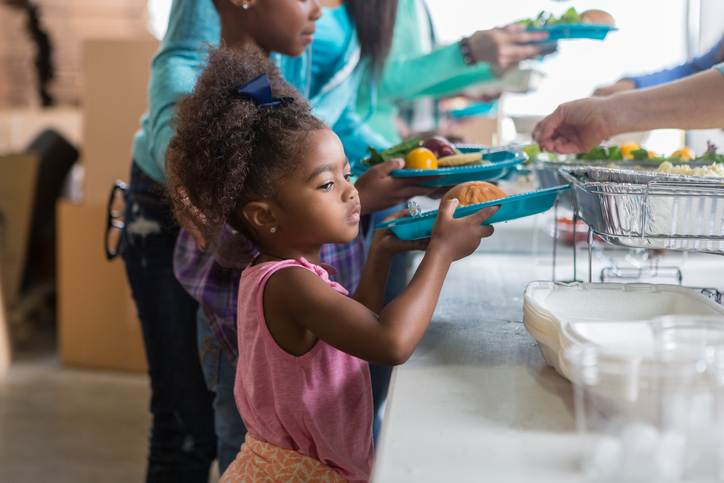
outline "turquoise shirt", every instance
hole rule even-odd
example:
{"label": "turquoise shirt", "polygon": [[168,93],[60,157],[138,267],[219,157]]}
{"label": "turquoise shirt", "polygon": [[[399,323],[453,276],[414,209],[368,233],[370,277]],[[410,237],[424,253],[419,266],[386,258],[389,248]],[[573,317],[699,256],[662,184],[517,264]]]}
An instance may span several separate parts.
{"label": "turquoise shirt", "polygon": [[343,57],[354,35],[355,31],[344,5],[336,8],[323,8],[323,14],[316,23],[315,41],[313,45],[314,59],[312,66],[311,96],[317,94],[320,90],[331,78],[334,73],[332,69]]}
{"label": "turquoise shirt", "polygon": [[[152,62],[148,93],[149,110],[141,117],[141,128],[135,133],[132,151],[133,159],[143,171],[158,182],[165,184],[165,155],[170,140],[174,133],[170,124],[175,102],[192,91],[201,72],[206,63],[206,44],[218,46],[220,38],[220,27],[219,18],[211,0],[177,0],[172,3],[167,32]],[[287,81],[294,85],[311,103],[314,114],[327,123],[339,136],[349,159],[358,159],[364,156],[368,145],[384,148],[390,145],[364,124],[356,112],[357,93],[364,65],[359,59],[359,48],[356,35],[350,35],[349,40],[337,62],[326,67],[327,82],[322,84],[317,93],[309,98],[312,83],[312,48],[296,59],[277,55],[272,56]]]}
{"label": "turquoise shirt", "polygon": [[[324,9],[323,15],[334,13],[325,19],[320,19],[314,41],[308,52],[312,62],[311,72],[317,72],[313,77],[328,79],[323,85],[314,91],[310,99],[314,114],[330,126],[340,138],[349,161],[360,159],[368,154],[367,147],[372,146],[378,149],[389,147],[390,143],[363,122],[357,111],[357,99],[360,83],[366,68],[366,61],[360,58],[360,48],[357,37],[344,6],[336,9]],[[340,50],[344,53],[333,62],[332,55],[320,55],[319,60],[316,53],[320,45],[327,43],[327,34],[338,39],[340,27],[348,30],[345,38],[347,43]],[[313,78],[309,84],[316,85]]]}
{"label": "turquoise shirt", "polygon": [[724,74],[724,63],[721,63],[716,65],[712,67],[716,69],[717,69]]}
{"label": "turquoise shirt", "polygon": [[172,3],[167,31],[158,51],[152,61],[148,92],[148,110],[140,119],[141,128],[135,133],[132,151],[133,159],[144,172],[154,179],[165,184],[165,154],[170,140],[174,133],[170,125],[174,105],[177,100],[191,92],[205,63],[204,41],[217,46],[220,38],[220,27],[219,18],[211,0],[177,0]]}
{"label": "turquoise shirt", "polygon": [[409,100],[421,96],[446,97],[458,93],[463,89],[471,85],[496,79],[488,63],[479,63],[471,66],[465,63],[463,56],[457,43],[444,47],[434,48],[430,53],[423,51],[420,33],[417,0],[399,0],[392,46],[377,87],[376,109],[372,109],[370,90],[370,73],[366,72],[360,87],[357,109],[360,115],[364,116],[373,111],[368,123],[371,128],[385,137],[389,143],[398,143],[400,139],[394,119],[398,115],[397,100]]}

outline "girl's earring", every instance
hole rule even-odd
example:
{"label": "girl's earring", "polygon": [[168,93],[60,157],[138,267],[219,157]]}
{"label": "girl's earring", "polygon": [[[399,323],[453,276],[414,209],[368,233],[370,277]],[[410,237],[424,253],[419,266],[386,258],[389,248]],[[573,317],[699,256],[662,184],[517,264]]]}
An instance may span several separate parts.
{"label": "girl's earring", "polygon": [[242,6],[242,7],[244,10],[248,10],[249,8],[249,4],[245,3]]}
{"label": "girl's earring", "polygon": [[270,230],[271,233],[275,233],[276,231],[276,227],[272,227]]}

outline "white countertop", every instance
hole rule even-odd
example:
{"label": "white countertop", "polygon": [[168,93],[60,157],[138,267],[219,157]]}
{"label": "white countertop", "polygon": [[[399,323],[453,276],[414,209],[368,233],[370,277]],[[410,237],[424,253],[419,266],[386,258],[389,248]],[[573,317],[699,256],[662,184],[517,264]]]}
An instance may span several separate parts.
{"label": "white countertop", "polygon": [[[520,220],[496,227],[495,240],[483,241],[481,249],[495,249],[493,253],[480,252],[454,264],[445,283],[438,306],[428,331],[410,361],[394,370],[378,447],[373,478],[374,483],[467,481],[559,483],[584,481],[579,469],[580,442],[576,435],[571,384],[546,364],[535,342],[522,325],[523,291],[531,280],[551,280],[550,240],[540,233],[537,250],[533,242],[534,222]],[[680,254],[668,254],[662,263],[681,265],[685,285],[724,288],[724,257],[694,253],[681,260]],[[572,278],[571,248],[559,246],[557,274],[561,278]],[[587,259],[581,250],[578,262],[578,279],[587,279]],[[593,274],[598,274],[603,266],[596,261]],[[669,278],[647,282],[676,283]],[[538,230],[545,226],[544,218],[538,224]],[[510,247],[504,253],[500,247]]]}

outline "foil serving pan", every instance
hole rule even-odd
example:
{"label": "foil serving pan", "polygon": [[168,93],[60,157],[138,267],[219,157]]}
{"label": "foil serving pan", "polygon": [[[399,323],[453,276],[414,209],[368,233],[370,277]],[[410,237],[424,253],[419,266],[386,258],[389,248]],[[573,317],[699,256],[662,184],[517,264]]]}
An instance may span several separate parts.
{"label": "foil serving pan", "polygon": [[[534,163],[531,167],[535,173],[540,189],[556,187],[570,182],[558,171],[561,169],[569,170],[586,169],[606,169],[613,164],[628,171],[633,171],[637,169],[643,169],[654,170],[658,168],[661,163],[650,161],[610,161],[606,160],[598,161],[575,160],[563,162],[542,161]],[[572,210],[573,204],[572,193],[568,192],[561,192],[558,197],[559,204]]]}
{"label": "foil serving pan", "polygon": [[[596,182],[604,182],[646,184],[653,181],[668,181],[685,183],[698,182],[724,182],[724,178],[704,177],[678,174],[662,173],[640,169],[620,169],[616,168],[592,166],[576,167],[564,167],[559,168],[574,174],[574,176]],[[690,167],[701,166],[708,166],[708,164],[691,163],[687,163]],[[643,168],[645,167],[637,164],[636,168]]]}
{"label": "foil serving pan", "polygon": [[[529,166],[536,176],[538,186],[541,190],[570,183],[559,172],[559,168],[567,164],[566,163],[556,162],[537,162]],[[573,206],[572,196],[570,191],[558,193],[557,203],[562,206],[572,210]]]}
{"label": "foil serving pan", "polygon": [[604,182],[584,181],[562,169],[560,174],[571,184],[574,209],[579,217],[606,241],[614,245],[632,248],[663,249],[724,254],[724,182],[705,182],[651,181],[645,184]]}

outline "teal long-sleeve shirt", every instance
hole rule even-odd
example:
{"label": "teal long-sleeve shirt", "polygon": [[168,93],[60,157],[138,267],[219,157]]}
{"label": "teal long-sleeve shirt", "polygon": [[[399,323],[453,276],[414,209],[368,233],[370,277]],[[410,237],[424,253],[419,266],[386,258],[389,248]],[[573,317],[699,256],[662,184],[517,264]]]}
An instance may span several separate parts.
{"label": "teal long-sleeve shirt", "polygon": [[392,47],[377,85],[377,97],[375,110],[370,103],[370,72],[366,72],[360,87],[357,108],[360,115],[364,116],[373,111],[367,123],[371,128],[385,137],[388,142],[395,143],[400,141],[394,119],[398,114],[396,100],[410,100],[420,96],[446,97],[457,93],[471,85],[496,79],[488,63],[479,63],[471,66],[465,63],[458,43],[434,49],[428,53],[423,51],[421,35],[419,27],[418,4],[421,0],[399,0]]}
{"label": "teal long-sleeve shirt", "polygon": [[[206,63],[206,44],[218,46],[220,38],[220,24],[218,15],[211,0],[175,0],[172,5],[167,31],[152,62],[148,93],[149,110],[140,118],[140,129],[135,133],[132,151],[133,159],[144,172],[160,183],[166,184],[165,165],[165,156],[169,142],[174,133],[171,123],[175,103],[192,91],[201,72]],[[363,157],[369,144],[382,150],[390,145],[384,139],[362,123],[356,112],[357,93],[364,66],[354,55],[358,50],[356,34],[349,37],[350,42],[343,57],[334,65],[326,66],[332,70],[324,75],[332,81],[310,100],[314,113],[328,124],[340,137],[347,155],[351,160]],[[295,86],[308,99],[311,80],[312,47],[299,58],[290,58],[278,55],[272,56],[286,80]],[[341,70],[343,75],[335,76]]]}

